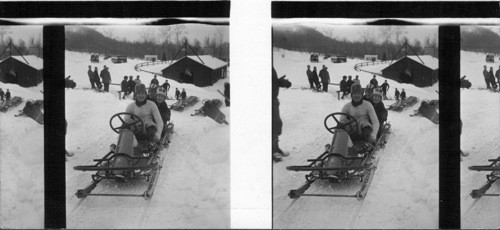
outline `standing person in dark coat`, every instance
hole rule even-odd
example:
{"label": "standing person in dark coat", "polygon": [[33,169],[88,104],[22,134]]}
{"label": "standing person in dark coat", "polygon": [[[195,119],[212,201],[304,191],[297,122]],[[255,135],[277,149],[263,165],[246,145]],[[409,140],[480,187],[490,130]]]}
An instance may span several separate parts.
{"label": "standing person in dark coat", "polygon": [[385,80],[385,81],[381,86],[383,94],[383,99],[387,99],[387,92],[390,87],[388,83],[387,84],[387,80]]}
{"label": "standing person in dark coat", "polygon": [[3,102],[4,98],[4,94],[5,95],[4,91],[0,88],[0,98]]}
{"label": "standing person in dark coat", "polygon": [[276,72],[274,68],[272,68],[272,157],[273,161],[277,162],[281,160],[283,156],[288,156],[288,153],[284,153],[279,147],[278,143],[278,139],[282,132],[282,127],[283,123],[280,117],[279,107],[280,103],[278,99],[279,89],[280,87],[284,87],[288,88],[291,87],[291,82],[286,79],[285,80],[285,76],[278,78]]}
{"label": "standing person in dark coat", "polygon": [[133,96],[134,101],[135,99],[135,86],[136,84],[134,80],[133,81],[133,77],[131,74],[129,77],[128,84],[128,88],[129,86],[128,94],[126,95],[133,93],[134,93]]}
{"label": "standing person in dark coat", "polygon": [[321,85],[318,78],[319,78],[318,76],[316,67],[313,67],[312,75],[313,81],[315,84],[317,90],[320,90],[321,89]]}
{"label": "standing person in dark coat", "polygon": [[97,67],[95,67],[94,70],[94,81],[96,85],[99,90],[103,87],[102,86],[99,76],[99,72]]}
{"label": "standing person in dark coat", "polygon": [[323,86],[323,90],[324,92],[328,92],[328,85],[330,82],[330,78],[329,74],[325,65],[322,66],[324,67],[320,70],[319,75],[321,79],[321,82]]}
{"label": "standing person in dark coat", "polygon": [[488,66],[484,65],[483,76],[485,80],[487,88],[488,89],[492,88],[490,87],[490,83],[489,78],[490,80],[489,72],[487,71],[487,67]]}
{"label": "standing person in dark coat", "polygon": [[162,88],[164,88],[166,93],[166,97],[168,100],[168,92],[170,88],[170,83],[169,85],[168,80],[165,80],[165,82],[162,86]]}
{"label": "standing person in dark coat", "polygon": [[378,81],[376,79],[376,75],[373,75],[373,77],[370,81],[370,84],[374,86],[376,88],[380,87],[378,85]]}
{"label": "standing person in dark coat", "polygon": [[400,97],[401,95],[401,100],[405,100],[406,98],[406,93],[404,89],[403,88],[401,93]]}
{"label": "standing person in dark coat", "polygon": [[491,85],[494,90],[496,90],[497,86],[495,79],[494,73],[493,71],[493,67],[490,67],[489,76],[489,80]]}
{"label": "standing person in dark coat", "polygon": [[187,97],[185,89],[183,88],[180,96],[181,98],[181,100],[185,100]]}
{"label": "standing person in dark coat", "polygon": [[159,84],[159,82],[157,78],[157,75],[155,74],[153,79],[151,80],[150,84],[154,84],[158,86]]}
{"label": "standing person in dark coat", "polygon": [[500,65],[499,68],[496,72],[495,75],[497,79],[498,84],[500,85]]}
{"label": "standing person in dark coat", "polygon": [[87,75],[88,73],[89,80],[91,84],[91,88],[94,89],[95,89],[95,85],[94,74],[92,70],[90,64],[88,67]]}
{"label": "standing person in dark coat", "polygon": [[107,66],[105,64],[104,67],[102,71],[101,72],[100,77],[102,78],[102,82],[104,85],[104,90],[105,92],[109,92],[109,84],[111,83],[111,79],[109,71]]}
{"label": "standing person in dark coat", "polygon": [[230,96],[230,85],[227,81],[224,85],[224,96],[226,97],[225,102],[226,107],[229,107],[230,105],[230,100],[229,102]]}
{"label": "standing person in dark coat", "polygon": [[347,78],[344,74],[342,81],[341,79],[339,86],[340,84],[340,91],[344,93],[343,94],[341,98],[342,99],[344,99],[344,97],[348,92],[347,87],[347,83],[346,78]]}
{"label": "standing person in dark coat", "polygon": [[310,85],[310,89],[313,89],[314,87],[313,85],[314,81],[313,77],[312,72],[310,69],[310,65],[307,65],[307,69],[306,74]]}
{"label": "standing person in dark coat", "polygon": [[175,96],[176,100],[179,100],[180,98],[180,90],[179,92],[178,88],[176,88]]}
{"label": "standing person in dark coat", "polygon": [[350,91],[351,87],[354,83],[352,79],[352,75],[351,77],[349,74],[348,79],[346,83],[348,84],[346,84],[347,90],[347,94],[350,94]]}
{"label": "standing person in dark coat", "polygon": [[124,80],[121,83],[121,90],[124,94],[125,95],[121,98],[124,99],[125,99],[125,97],[127,94],[129,90],[128,81],[127,82],[128,77],[126,76],[124,76]]}
{"label": "standing person in dark coat", "polygon": [[5,95],[6,97],[6,99],[7,101],[11,99],[11,94],[8,88]]}
{"label": "standing person in dark coat", "polygon": [[396,87],[395,90],[395,100],[399,100],[400,93]]}

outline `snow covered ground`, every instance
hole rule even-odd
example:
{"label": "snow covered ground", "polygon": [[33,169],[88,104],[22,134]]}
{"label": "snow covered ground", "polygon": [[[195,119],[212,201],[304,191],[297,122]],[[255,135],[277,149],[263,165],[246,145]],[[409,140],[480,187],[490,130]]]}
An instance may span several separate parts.
{"label": "snow covered ground", "polygon": [[0,81],[0,86],[5,92],[7,88],[11,93],[12,97],[19,96],[23,98],[23,102],[16,107],[11,107],[6,113],[0,112],[0,202],[1,206],[0,211],[0,228],[44,228],[44,126],[39,124],[32,119],[25,116],[15,117],[19,112],[17,111],[23,109],[27,100],[31,99],[36,100],[43,99],[43,94],[39,91],[43,90],[43,82],[36,87],[24,88],[16,84],[6,84]]}
{"label": "snow covered ground", "polygon": [[[281,162],[273,164],[273,228],[280,228],[438,228],[438,192],[439,126],[420,116],[410,117],[414,110],[418,108],[420,102],[400,113],[389,110],[388,121],[393,125],[385,148],[380,151],[380,161],[366,198],[362,201],[350,198],[302,197],[293,201],[287,195],[289,190],[298,188],[305,183],[304,173],[287,171],[286,166],[307,164],[306,160],[319,156],[324,150],[325,144],[330,143],[332,136],[323,126],[323,120],[329,113],[340,112],[343,105],[351,100],[337,100],[338,86],[329,85],[329,93],[314,93],[309,90],[301,90],[302,87],[309,87],[306,75],[306,65],[317,66],[318,72],[323,64],[327,66],[333,83],[339,83],[343,75],[359,75],[362,85],[366,85],[373,75],[363,72],[356,72],[353,68],[355,64],[364,61],[349,59],[347,63],[337,64],[321,59],[319,63],[309,63],[310,54],[277,49],[273,49],[273,65],[279,76],[285,75],[292,83],[291,89],[280,89],[280,112],[283,123],[283,133],[280,137],[280,148],[291,154]],[[408,96],[417,96],[420,100],[429,99],[438,99],[438,82],[431,87],[420,88],[407,84],[401,84],[389,79],[390,88],[388,95],[393,96],[395,87],[399,89],[404,88]],[[314,182],[307,193],[319,193],[354,194],[359,188],[357,183],[334,184]],[[387,107],[395,101],[388,100],[384,102]],[[377,77],[380,84],[385,78]]]}
{"label": "snow covered ground", "polygon": [[[110,144],[116,143],[118,135],[109,128],[109,119],[114,113],[124,112],[127,105],[133,102],[130,97],[125,100],[118,100],[117,92],[121,87],[110,85],[110,93],[96,93],[91,90],[82,90],[82,88],[91,88],[86,72],[89,65],[98,66],[99,72],[105,64],[109,67],[113,83],[120,83],[125,75],[140,75],[142,82],[148,84],[154,76],[143,72],[135,72],[134,65],[144,60],[130,60],[126,63],[118,64],[103,60],[98,64],[90,63],[90,54],[66,51],[66,76],[71,75],[77,84],[77,88],[66,91],[66,117],[68,124],[68,131],[66,139],[66,149],[76,154],[67,160],[66,173],[67,228],[230,228],[230,222],[230,172],[229,158],[230,144],[230,126],[219,124],[207,117],[190,115],[201,106],[200,102],[182,112],[172,111],[171,119],[175,126],[170,145],[166,150],[166,157],[153,198],[147,201],[142,198],[104,197],[88,197],[82,200],[74,195],[76,191],[88,185],[91,181],[90,172],[73,171],[73,166],[93,164],[92,159],[102,158],[108,151]],[[223,90],[223,84],[229,81],[229,76],[210,87],[202,88],[169,80],[172,89],[185,88],[188,96],[194,95],[202,99],[224,99],[216,90]],[[122,184],[112,181],[100,183],[94,191],[110,193],[130,193],[141,194],[145,189],[145,183]],[[226,115],[226,119],[231,125],[230,107],[221,106],[221,111]],[[174,104],[175,100],[167,100],[168,105]],[[168,96],[174,97],[171,89]],[[160,85],[165,81],[159,77]]]}
{"label": "snow covered ground", "polygon": [[[500,227],[500,219],[497,217],[500,212],[500,197],[483,197],[479,199],[474,199],[469,196],[470,192],[474,189],[478,189],[486,183],[486,176],[489,172],[468,171],[468,167],[474,165],[485,165],[489,164],[488,159],[495,159],[499,157],[500,147],[500,118],[500,94],[491,92],[486,90],[477,90],[477,88],[486,88],[482,72],[484,64],[491,68],[492,66],[495,72],[500,64],[497,57],[494,63],[485,63],[485,54],[461,51],[461,76],[466,75],[472,84],[471,89],[461,89],[461,118],[463,123],[463,127],[461,139],[461,149],[471,155],[464,157],[461,163],[461,204],[462,220],[461,224],[462,228],[469,228],[491,229]],[[495,182],[488,191],[488,193],[500,193],[500,182]]]}

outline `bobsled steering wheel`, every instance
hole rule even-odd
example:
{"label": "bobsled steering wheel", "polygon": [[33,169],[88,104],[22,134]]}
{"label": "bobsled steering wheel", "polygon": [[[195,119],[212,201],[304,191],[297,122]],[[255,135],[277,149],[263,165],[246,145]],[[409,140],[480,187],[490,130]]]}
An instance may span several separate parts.
{"label": "bobsled steering wheel", "polygon": [[[335,129],[340,129],[344,130],[350,135],[354,134],[357,131],[358,127],[358,123],[354,117],[348,114],[337,112],[339,113],[334,113],[330,114],[325,118],[324,123],[325,127],[329,132],[333,134]],[[332,128],[332,126],[327,123],[329,123],[328,121],[333,119],[336,122]],[[341,115],[345,117],[345,119],[341,119],[340,120]],[[344,122],[340,121],[344,120]]]}
{"label": "bobsled steering wheel", "polygon": [[[130,129],[134,134],[135,135],[142,131],[144,123],[141,118],[134,114],[129,113],[125,112],[121,112],[121,113],[114,114],[110,119],[110,126],[113,131],[117,133],[124,129]],[[121,121],[121,125],[117,127],[113,126],[113,121],[116,117],[117,118]],[[127,122],[122,116],[130,116],[131,121]]]}

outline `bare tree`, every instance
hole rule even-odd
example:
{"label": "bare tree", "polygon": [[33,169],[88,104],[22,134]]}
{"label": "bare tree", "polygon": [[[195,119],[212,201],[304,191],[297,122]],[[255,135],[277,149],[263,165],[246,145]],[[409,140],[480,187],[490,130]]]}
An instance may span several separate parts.
{"label": "bare tree", "polygon": [[152,28],[145,28],[139,34],[142,40],[145,44],[148,50],[148,53],[154,53],[155,47],[155,30]]}
{"label": "bare tree", "polygon": [[12,33],[11,32],[9,29],[9,27],[5,26],[0,26],[0,40],[1,38],[0,45],[3,46],[4,44],[4,37]]}
{"label": "bare tree", "polygon": [[174,29],[174,33],[176,37],[176,44],[179,45],[179,39],[181,36],[182,35],[186,33],[184,30],[185,29],[185,25],[179,24],[180,25],[175,25],[173,31]]}
{"label": "bare tree", "polygon": [[162,26],[158,28],[158,32],[160,36],[161,37],[165,39],[164,42],[164,43],[168,43],[170,40],[174,32],[172,27],[170,26]]}
{"label": "bare tree", "polygon": [[393,26],[392,30],[394,34],[396,39],[395,44],[399,44],[398,45],[403,41],[400,41],[400,37],[405,35],[407,34],[406,27],[404,26]]}
{"label": "bare tree", "polygon": [[385,43],[390,43],[392,36],[393,30],[391,26],[382,26],[380,27],[379,28],[379,34],[382,39],[384,40],[381,40]]}
{"label": "bare tree", "polygon": [[363,28],[365,29],[361,29],[359,33],[360,37],[361,37],[361,41],[366,43],[367,42],[372,40],[373,36],[373,32],[371,28]]}

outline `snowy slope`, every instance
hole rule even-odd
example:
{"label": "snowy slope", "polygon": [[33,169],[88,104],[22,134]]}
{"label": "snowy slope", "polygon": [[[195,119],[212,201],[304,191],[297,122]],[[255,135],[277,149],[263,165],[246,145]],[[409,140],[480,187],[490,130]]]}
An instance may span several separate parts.
{"label": "snowy slope", "polygon": [[39,124],[30,118],[25,116],[15,117],[19,112],[17,111],[23,109],[27,100],[30,99],[36,100],[43,99],[43,94],[39,91],[43,89],[43,82],[36,87],[24,88],[14,84],[6,84],[0,81],[0,86],[5,92],[8,88],[12,96],[21,96],[24,100],[19,106],[10,108],[6,113],[0,112],[0,202],[1,206],[0,213],[0,228],[44,228],[44,130],[44,126]]}
{"label": "snowy slope", "polygon": [[[495,72],[499,63],[496,59],[494,64],[485,62],[485,54],[461,51],[461,75],[467,75],[467,79],[471,81],[472,85],[471,89],[461,89],[461,118],[463,123],[463,127],[461,139],[461,149],[471,155],[462,159],[461,166],[461,196],[462,228],[477,228],[488,229],[500,227],[500,219],[497,217],[500,212],[500,197],[484,197],[475,200],[468,195],[473,189],[477,189],[486,183],[486,178],[487,172],[469,171],[468,167],[474,165],[484,165],[489,164],[488,159],[494,159],[499,157],[500,147],[500,118],[500,94],[484,90],[477,90],[478,87],[485,88],[485,83],[482,73],[483,65],[492,66]],[[495,182],[488,191],[488,193],[500,193],[500,182]]]}
{"label": "snowy slope", "polygon": [[[338,112],[349,100],[338,100],[336,93],[338,86],[330,86],[330,93],[315,93],[300,88],[309,86],[305,72],[308,64],[320,68],[324,63],[327,67],[334,83],[340,82],[342,75],[359,75],[362,85],[366,85],[372,77],[371,73],[355,72],[354,65],[363,60],[351,60],[342,64],[335,64],[328,60],[320,60],[319,64],[309,62],[309,54],[277,49],[273,51],[273,64],[279,76],[286,75],[293,85],[290,89],[281,89],[279,94],[281,117],[283,121],[283,133],[280,137],[280,148],[291,154],[281,162],[273,164],[273,228],[438,228],[438,191],[439,127],[425,118],[417,116],[409,117],[420,103],[400,113],[389,111],[389,121],[392,127],[386,146],[380,153],[381,158],[366,198],[362,202],[352,198],[302,197],[293,201],[287,195],[289,190],[298,188],[305,182],[304,173],[287,171],[286,166],[307,164],[306,160],[319,156],[324,150],[325,144],[330,143],[332,136],[323,126],[323,120],[329,113]],[[319,193],[354,194],[359,188],[357,183],[333,184],[315,182],[306,193]],[[433,87],[421,88],[388,80],[391,87],[389,93],[392,97],[394,87],[405,88],[408,96],[416,96],[420,99],[437,99],[437,82]],[[384,101],[386,108],[395,101]],[[377,76],[379,83],[386,79]]]}
{"label": "snowy slope", "polygon": [[[104,197],[88,197],[82,200],[77,198],[73,193],[91,183],[90,172],[81,172],[73,170],[73,166],[93,164],[92,159],[102,158],[109,149],[109,144],[116,143],[118,135],[109,128],[109,119],[114,113],[124,112],[127,105],[133,102],[130,98],[125,100],[117,100],[118,85],[106,93],[96,93],[90,90],[66,90],[66,118],[68,122],[68,133],[66,139],[66,149],[76,154],[68,159],[66,171],[67,192],[66,196],[67,206],[67,228],[229,228],[229,162],[230,126],[219,124],[207,117],[193,116],[194,110],[202,107],[200,102],[182,112],[172,111],[171,119],[175,126],[170,145],[166,150],[166,157],[153,198],[147,201],[142,198]],[[90,55],[66,51],[66,75],[71,75],[80,87],[89,87],[86,69],[88,65],[92,65],[88,59]],[[116,64],[105,62],[98,65],[100,70],[103,64],[109,65],[113,83],[121,81],[124,75],[141,75],[141,79],[148,84],[153,77],[149,74],[135,72],[134,65],[143,61],[129,60],[128,63]],[[223,83],[229,81],[229,78],[217,82],[214,86],[202,88],[170,81],[172,87],[186,88],[188,96],[193,95],[202,99],[224,99],[216,90],[223,90]],[[136,183],[122,184],[112,181],[100,183],[93,192],[142,194],[145,189],[145,183],[140,182]],[[231,123],[229,107],[222,106],[221,111],[226,115],[227,121]],[[171,105],[175,100],[167,100],[167,104]],[[173,97],[173,92],[169,92],[169,96]],[[163,79],[158,80],[163,84]]]}

